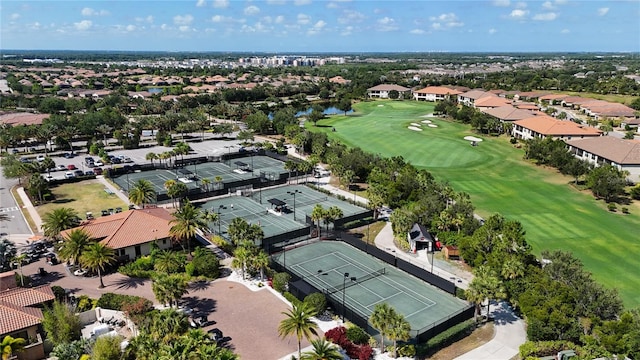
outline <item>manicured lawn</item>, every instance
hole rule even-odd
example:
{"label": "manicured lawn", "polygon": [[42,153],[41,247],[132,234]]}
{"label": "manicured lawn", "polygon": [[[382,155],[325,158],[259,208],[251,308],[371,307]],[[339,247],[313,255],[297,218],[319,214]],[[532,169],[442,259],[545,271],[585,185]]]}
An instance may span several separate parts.
{"label": "manicured lawn", "polygon": [[[626,306],[633,307],[640,305],[640,242],[640,216],[637,206],[631,206],[632,215],[607,212],[602,202],[597,202],[588,192],[580,192],[567,185],[572,179],[558,174],[555,170],[537,167],[522,160],[523,150],[514,148],[505,137],[496,138],[472,134],[468,126],[437,119],[423,117],[433,111],[433,103],[374,101],[354,105],[357,114],[346,116],[336,115],[317,124],[329,126],[314,128],[311,123],[306,125],[314,131],[326,131],[328,135],[352,146],[358,146],[367,151],[385,156],[402,156],[417,167],[426,168],[439,179],[449,181],[455,190],[469,193],[478,213],[485,217],[495,213],[521,221],[527,232],[527,239],[537,254],[546,249],[560,249],[572,251],[602,284],[619,290]],[[422,123],[422,131],[414,131],[407,128],[412,123],[420,123],[424,120],[430,120],[439,127],[431,128]],[[472,135],[485,139],[474,148],[462,137]]]}
{"label": "manicured lawn", "polygon": [[92,212],[95,217],[99,217],[102,209],[121,207],[126,211],[128,205],[121,200],[116,194],[108,194],[104,191],[105,185],[95,180],[86,180],[79,183],[64,184],[51,188],[56,199],[49,203],[37,207],[37,211],[41,217],[54,209],[62,207],[69,207],[74,209],[80,217],[84,219],[86,212]]}

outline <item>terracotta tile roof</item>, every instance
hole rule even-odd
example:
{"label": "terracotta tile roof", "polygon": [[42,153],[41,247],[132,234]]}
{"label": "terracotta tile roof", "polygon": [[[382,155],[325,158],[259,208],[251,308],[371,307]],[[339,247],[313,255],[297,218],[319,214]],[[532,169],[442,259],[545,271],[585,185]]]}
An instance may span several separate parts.
{"label": "terracotta tile roof", "polygon": [[561,100],[568,104],[572,104],[579,105],[587,103],[592,102],[595,100],[593,99],[580,97],[578,96],[569,96]]}
{"label": "terracotta tile roof", "polygon": [[548,101],[555,100],[561,100],[565,98],[569,97],[569,95],[559,94],[549,94],[547,95],[546,95],[539,97],[539,100],[543,101],[544,100]]}
{"label": "terracotta tile roof", "polygon": [[474,106],[477,107],[491,107],[493,108],[508,105],[511,103],[510,100],[501,97],[491,96],[487,96],[478,99],[474,102]]}
{"label": "terracotta tile roof", "polygon": [[24,307],[0,300],[0,320],[0,334],[8,334],[40,324],[43,317],[42,311],[38,308]]}
{"label": "terracotta tile roof", "polygon": [[71,230],[78,229],[83,229],[90,234],[93,239],[99,239],[101,243],[114,249],[119,249],[142,244],[159,239],[168,238],[171,225],[168,223],[174,218],[165,208],[152,208],[148,209],[137,209],[98,218],[85,222],[81,226],[61,232],[61,236],[66,237]]}
{"label": "terracotta tile roof", "polygon": [[491,97],[497,97],[495,94],[485,91],[481,89],[476,89],[460,94],[461,97],[466,98],[477,100],[481,98],[490,96]]}
{"label": "terracotta tile roof", "polygon": [[582,105],[581,107],[586,109],[601,116],[605,116],[616,117],[620,116],[627,117],[635,117],[636,112],[634,109],[622,104],[613,103],[605,102],[595,102]]}
{"label": "terracotta tile roof", "polygon": [[545,136],[599,136],[603,133],[597,129],[589,127],[584,127],[571,121],[563,121],[547,116],[536,116],[529,118],[515,121],[514,124],[519,125],[523,127]]}
{"label": "terracotta tile roof", "polygon": [[50,116],[49,114],[40,114],[26,113],[12,113],[8,114],[0,115],[0,123],[9,124],[14,126],[17,125],[37,125],[42,124],[42,121]]}
{"label": "terracotta tile roof", "polygon": [[14,288],[0,292],[0,301],[5,302],[24,307],[31,306],[54,300],[55,298],[50,286],[45,285],[33,288]]}
{"label": "terracotta tile roof", "polygon": [[500,120],[507,121],[512,121],[524,119],[532,117],[534,114],[529,111],[516,108],[510,105],[509,105],[499,107],[483,109],[482,112],[495,117]]}
{"label": "terracotta tile roof", "polygon": [[601,137],[578,139],[567,140],[566,143],[572,146],[616,163],[622,165],[640,165],[640,141],[628,140],[616,138],[609,136],[601,136]]}
{"label": "terracotta tile roof", "polygon": [[449,87],[437,86],[429,86],[419,90],[415,91],[415,93],[433,94],[440,95],[457,95],[462,94],[462,92],[458,90],[447,88]]}
{"label": "terracotta tile roof", "polygon": [[382,84],[366,89],[369,91],[390,91],[395,90],[399,92],[405,92],[411,90],[408,88],[393,84]]}

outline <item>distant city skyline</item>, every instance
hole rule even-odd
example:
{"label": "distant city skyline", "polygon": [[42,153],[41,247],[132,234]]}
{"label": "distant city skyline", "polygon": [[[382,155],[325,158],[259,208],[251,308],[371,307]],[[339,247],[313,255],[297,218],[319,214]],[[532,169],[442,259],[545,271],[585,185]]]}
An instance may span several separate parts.
{"label": "distant city skyline", "polygon": [[282,53],[305,52],[538,52],[640,52],[640,1],[576,1],[564,0],[530,1],[495,0],[462,1],[458,0],[443,1],[325,0],[273,0],[251,1],[220,0],[136,1],[25,1],[3,0],[0,6],[0,45],[2,49],[35,50],[105,50],[146,51],[217,51]]}

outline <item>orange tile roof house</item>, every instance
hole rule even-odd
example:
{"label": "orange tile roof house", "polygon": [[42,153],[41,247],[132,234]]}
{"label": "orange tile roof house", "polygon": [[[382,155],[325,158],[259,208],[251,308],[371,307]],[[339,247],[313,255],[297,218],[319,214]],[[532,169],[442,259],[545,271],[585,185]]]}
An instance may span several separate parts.
{"label": "orange tile roof house", "polygon": [[562,121],[545,115],[541,115],[515,121],[513,127],[513,135],[515,138],[527,140],[529,139],[549,137],[565,139],[601,136],[603,132],[597,129],[583,126],[570,121]]}
{"label": "orange tile roof house", "polygon": [[524,119],[529,118],[536,115],[533,112],[516,108],[510,105],[507,105],[499,107],[491,108],[486,108],[479,110],[484,113],[492,116],[499,120],[504,122],[506,121],[510,122]]}
{"label": "orange tile roof house", "polygon": [[24,125],[41,125],[44,119],[49,118],[50,114],[39,114],[27,113],[24,112],[20,113],[16,113],[0,114],[0,124],[5,124],[13,126]]}
{"label": "orange tile roof house", "polygon": [[335,76],[327,80],[331,83],[334,83],[342,85],[349,84],[351,83],[351,80],[344,79],[343,77],[339,76]]}
{"label": "orange tile roof house", "polygon": [[476,100],[474,103],[474,107],[478,109],[484,109],[501,107],[506,105],[510,105],[511,101],[505,98],[494,96],[496,97],[487,96]]}
{"label": "orange tile roof house", "polygon": [[498,98],[498,96],[490,92],[488,92],[482,89],[475,89],[458,95],[458,103],[468,106],[474,107],[475,102],[480,99],[486,97],[494,97]]}
{"label": "orange tile roof house", "polygon": [[628,180],[635,183],[640,182],[640,141],[620,139],[609,136],[601,136],[601,137],[578,139],[568,140],[564,142],[569,146],[569,151],[578,158],[596,165],[608,164],[616,167],[620,170],[629,172]]}
{"label": "orange tile roof house", "polygon": [[75,228],[64,231],[60,234],[66,238],[71,230],[78,229],[83,229],[94,239],[115,250],[117,257],[132,259],[149,254],[151,250],[151,243],[156,242],[160,249],[167,249],[172,246],[169,231],[172,226],[168,223],[174,218],[165,208],[148,208],[146,209],[136,209],[101,217],[87,221]]}
{"label": "orange tile roof house", "polygon": [[400,98],[404,98],[406,93],[407,93],[411,90],[408,88],[393,84],[381,84],[367,89],[368,97],[371,98],[381,98],[385,99],[389,98],[389,93],[394,90],[400,92]]}
{"label": "orange tile roof house", "polygon": [[0,274],[0,281],[3,285],[0,294],[0,339],[3,339],[6,335],[27,340],[27,344],[23,351],[15,354],[19,360],[33,360],[45,358],[44,346],[43,342],[41,324],[43,317],[42,311],[39,307],[52,302],[55,298],[52,289],[47,285],[31,288],[23,288],[17,287],[15,280],[15,273],[11,271]]}
{"label": "orange tile roof house", "polygon": [[452,97],[454,98],[463,92],[457,90],[446,87],[440,86],[429,86],[422,89],[413,92],[413,98],[418,101],[439,101],[446,100]]}

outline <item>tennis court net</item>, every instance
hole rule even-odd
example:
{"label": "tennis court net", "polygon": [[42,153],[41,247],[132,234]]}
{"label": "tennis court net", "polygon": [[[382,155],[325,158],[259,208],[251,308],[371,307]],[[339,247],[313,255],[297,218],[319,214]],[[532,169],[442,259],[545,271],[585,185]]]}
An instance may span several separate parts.
{"label": "tennis court net", "polygon": [[360,277],[356,278],[356,280],[345,282],[344,284],[325,289],[325,294],[332,294],[347,288],[351,287],[379,276],[384,275],[386,271],[384,267],[382,269],[372,272]]}

